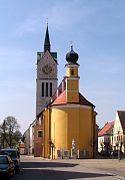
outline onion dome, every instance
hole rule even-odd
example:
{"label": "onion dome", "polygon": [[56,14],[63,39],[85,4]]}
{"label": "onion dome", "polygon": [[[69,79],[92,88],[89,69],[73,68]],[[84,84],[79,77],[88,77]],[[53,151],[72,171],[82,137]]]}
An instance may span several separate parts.
{"label": "onion dome", "polygon": [[78,54],[77,53],[73,51],[73,46],[71,46],[71,51],[66,54],[66,61],[69,63],[77,64],[78,56]]}

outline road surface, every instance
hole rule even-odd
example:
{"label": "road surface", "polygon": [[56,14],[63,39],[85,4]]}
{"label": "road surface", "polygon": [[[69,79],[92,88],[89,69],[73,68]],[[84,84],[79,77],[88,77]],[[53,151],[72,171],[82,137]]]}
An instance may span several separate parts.
{"label": "road surface", "polygon": [[[39,158],[35,158],[30,156],[23,156],[21,159],[21,167],[22,169],[20,174],[15,176],[13,180],[72,180],[70,179],[79,180],[106,180],[125,180],[125,171],[124,165],[125,167],[125,160],[123,164],[123,161],[121,166],[117,160],[112,161],[106,160],[51,160]],[[123,167],[124,169],[122,174],[118,168],[122,168]],[[120,165],[116,169],[116,164]]]}

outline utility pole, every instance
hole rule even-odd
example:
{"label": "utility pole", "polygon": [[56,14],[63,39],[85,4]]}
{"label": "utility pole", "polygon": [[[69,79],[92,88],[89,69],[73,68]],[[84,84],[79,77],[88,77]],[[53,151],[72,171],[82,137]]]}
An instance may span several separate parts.
{"label": "utility pole", "polygon": [[120,140],[120,136],[119,135],[120,131],[118,131],[118,159],[120,162],[120,144],[121,146]]}
{"label": "utility pole", "polygon": [[3,149],[5,146],[5,121],[4,119],[3,126]]}

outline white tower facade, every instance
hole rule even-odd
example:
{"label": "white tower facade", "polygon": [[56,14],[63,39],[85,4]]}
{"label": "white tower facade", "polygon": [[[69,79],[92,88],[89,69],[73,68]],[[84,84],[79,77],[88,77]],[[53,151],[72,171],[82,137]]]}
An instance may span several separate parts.
{"label": "white tower facade", "polygon": [[43,110],[50,101],[51,97],[53,96],[56,91],[58,85],[57,72],[57,52],[51,52],[50,43],[48,27],[48,24],[47,26],[45,38],[44,45],[44,52],[37,52],[37,70],[36,87],[36,116]]}

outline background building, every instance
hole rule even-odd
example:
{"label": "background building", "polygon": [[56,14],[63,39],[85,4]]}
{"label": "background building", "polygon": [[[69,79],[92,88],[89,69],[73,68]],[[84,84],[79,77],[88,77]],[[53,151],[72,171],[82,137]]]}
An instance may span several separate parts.
{"label": "background building", "polygon": [[114,121],[110,122],[108,122],[99,130],[98,135],[98,152],[101,152],[103,156],[104,154],[106,155],[110,155],[110,153],[112,150],[112,143],[113,135]]}
{"label": "background building", "polygon": [[125,156],[125,111],[117,111],[116,114],[114,123],[113,138],[112,145],[113,143],[113,149],[116,150],[120,150]]}
{"label": "background building", "polygon": [[23,138],[24,136],[23,140],[24,138],[25,150],[25,154],[29,155],[30,153],[30,126],[24,133]]}
{"label": "background building", "polygon": [[107,122],[102,129],[101,128],[98,134],[98,152],[102,152],[103,155],[111,155],[111,153],[112,151],[114,156],[118,156],[118,153],[119,151],[122,156],[125,156],[125,111],[117,111],[116,113],[115,120],[111,122]]}

